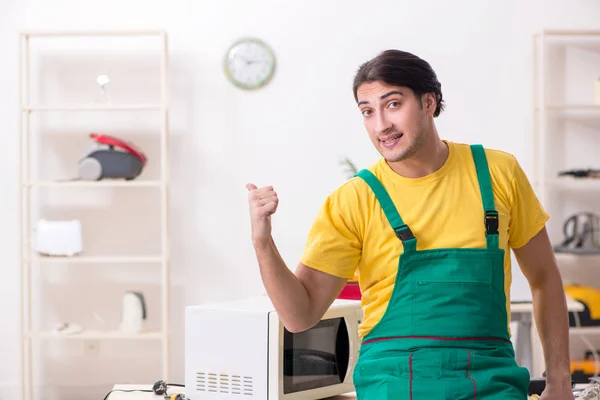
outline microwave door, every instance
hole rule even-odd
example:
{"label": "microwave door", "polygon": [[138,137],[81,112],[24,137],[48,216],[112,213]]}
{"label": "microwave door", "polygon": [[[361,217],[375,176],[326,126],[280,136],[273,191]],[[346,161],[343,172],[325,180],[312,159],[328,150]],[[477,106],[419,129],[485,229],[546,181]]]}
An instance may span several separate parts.
{"label": "microwave door", "polygon": [[283,366],[283,390],[284,394],[292,393],[335,385],[342,383],[348,369],[350,350],[349,335],[343,318],[323,319],[315,326],[305,331],[297,333],[292,333],[286,330],[284,331]]}

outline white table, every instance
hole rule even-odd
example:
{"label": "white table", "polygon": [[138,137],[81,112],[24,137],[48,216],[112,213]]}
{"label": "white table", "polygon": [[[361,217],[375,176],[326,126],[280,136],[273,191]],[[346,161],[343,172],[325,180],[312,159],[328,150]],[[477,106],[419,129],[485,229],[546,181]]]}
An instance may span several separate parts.
{"label": "white table", "polygon": [[[139,384],[115,384],[112,390],[124,390],[123,392],[119,391],[112,392],[107,399],[108,400],[156,400],[160,399],[163,400],[164,396],[155,395],[152,391],[152,384],[143,385]],[[176,388],[178,392],[182,392],[184,388],[174,387],[168,392],[173,393]],[[139,391],[131,391],[133,390],[141,390]],[[130,391],[132,392],[125,392]]]}
{"label": "white table", "polygon": [[[112,390],[146,390],[147,392],[138,391],[136,392],[120,392],[118,391],[111,393],[107,400],[165,400],[163,396],[155,395],[152,391],[152,384],[115,384]],[[356,400],[356,396],[354,392],[343,395],[327,398],[327,400]],[[184,387],[170,387],[168,392],[169,394],[180,393],[184,393]]]}
{"label": "white table", "polygon": [[[514,313],[533,313],[533,306],[532,302],[516,302],[511,304],[511,311]],[[568,296],[566,296],[567,307],[569,311],[584,311],[584,306],[580,302],[573,299]]]}
{"label": "white table", "polygon": [[[151,392],[115,392],[111,393],[107,400],[163,400],[164,396],[154,395],[151,391],[153,385],[142,385],[118,384],[113,386],[113,390],[117,389],[132,390],[138,390],[140,389],[149,391]],[[338,396],[331,398],[327,398],[327,400],[356,400],[356,396],[354,392],[347,394]],[[590,385],[588,384],[578,384],[574,387],[584,389]],[[176,391],[170,390],[169,393],[182,393],[184,388],[172,388],[180,390]]]}
{"label": "white table", "polygon": [[[530,302],[522,303],[511,303],[511,321],[516,321],[518,324],[518,330],[516,333],[515,353],[517,362],[522,366],[528,368],[532,377],[541,377],[545,369],[545,361],[543,353],[543,349],[533,316],[533,304]],[[567,309],[571,312],[579,312],[584,310],[584,305],[566,295]]]}

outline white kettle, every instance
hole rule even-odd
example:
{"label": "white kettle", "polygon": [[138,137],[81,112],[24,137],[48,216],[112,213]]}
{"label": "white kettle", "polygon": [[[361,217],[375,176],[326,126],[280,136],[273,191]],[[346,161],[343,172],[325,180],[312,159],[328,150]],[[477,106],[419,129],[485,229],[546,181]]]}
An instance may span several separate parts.
{"label": "white kettle", "polygon": [[145,324],[147,317],[147,313],[145,301],[143,294],[139,292],[129,291],[124,293],[123,302],[123,306],[121,319],[120,330],[125,333],[141,333],[145,328]]}

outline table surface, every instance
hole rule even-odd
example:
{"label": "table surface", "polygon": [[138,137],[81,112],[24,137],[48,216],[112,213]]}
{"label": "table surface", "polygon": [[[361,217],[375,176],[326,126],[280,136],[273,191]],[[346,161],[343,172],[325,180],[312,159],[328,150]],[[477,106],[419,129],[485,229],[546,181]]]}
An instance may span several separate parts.
{"label": "table surface", "polygon": [[[118,391],[111,393],[107,400],[163,400],[164,396],[155,395],[152,391],[152,385],[150,384],[142,385],[144,384],[115,384],[112,390],[128,390],[132,392],[122,392]],[[328,397],[327,400],[355,400],[356,396],[354,392],[333,397]],[[185,388],[179,387],[171,387],[169,390],[169,394],[178,393],[183,393]],[[148,392],[136,391],[131,391],[134,390],[145,390]]]}
{"label": "table surface", "polygon": [[[530,302],[514,302],[516,303],[511,302],[511,312],[518,313],[529,312],[533,312],[533,304]],[[582,303],[573,299],[568,296],[566,296],[567,307],[569,311],[584,311],[584,307]]]}
{"label": "table surface", "polygon": [[[152,385],[124,384],[114,385],[113,390],[117,389],[128,390],[148,390],[151,392],[115,392],[111,393],[107,400],[153,400],[164,399],[163,396],[154,395],[151,391]],[[343,395],[327,398],[327,400],[355,400],[356,396],[354,392]],[[579,389],[586,389],[590,384],[578,384],[574,386]],[[184,388],[174,387],[173,389],[179,389],[179,392],[182,392]],[[177,393],[177,390],[174,390],[169,393]]]}

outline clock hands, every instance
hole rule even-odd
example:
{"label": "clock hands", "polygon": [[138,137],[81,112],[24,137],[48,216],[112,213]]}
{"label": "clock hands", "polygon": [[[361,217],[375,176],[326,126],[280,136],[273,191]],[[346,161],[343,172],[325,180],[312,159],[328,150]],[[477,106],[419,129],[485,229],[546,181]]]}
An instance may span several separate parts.
{"label": "clock hands", "polygon": [[242,57],[242,60],[248,65],[259,63],[264,63],[268,62],[268,60],[262,59],[246,59]]}

